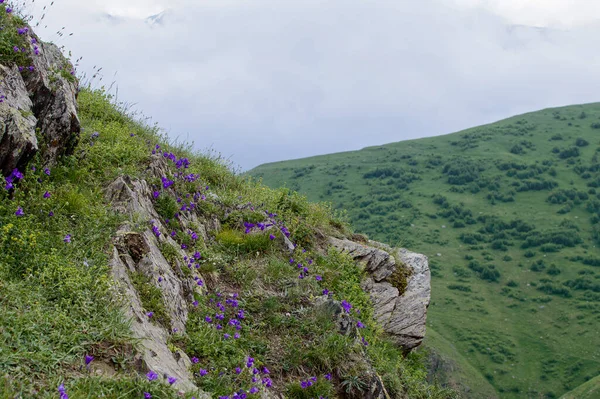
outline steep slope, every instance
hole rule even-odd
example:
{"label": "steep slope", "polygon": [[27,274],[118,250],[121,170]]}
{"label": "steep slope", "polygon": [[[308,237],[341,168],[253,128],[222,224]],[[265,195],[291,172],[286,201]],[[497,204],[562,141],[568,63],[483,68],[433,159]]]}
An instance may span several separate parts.
{"label": "steep slope", "polygon": [[430,256],[433,290],[429,324],[449,341],[496,389],[500,396],[510,398],[533,397],[556,397],[599,373],[600,368],[598,323],[600,319],[600,275],[597,268],[600,263],[600,146],[600,104],[588,104],[539,111],[449,135],[389,144],[356,151],[263,165],[248,173],[271,186],[286,186],[305,194],[312,200],[330,201],[336,209],[346,209],[353,226],[360,232],[369,234],[375,239],[413,249]]}
{"label": "steep slope", "polygon": [[221,398],[348,398],[397,399],[409,397],[454,398],[455,392],[428,383],[420,357],[408,352],[423,341],[427,308],[430,301],[430,274],[427,257],[355,236],[331,209],[284,189],[272,190],[234,175],[222,160],[191,152],[186,146],[170,143],[157,129],[136,121],[112,103],[109,94],[80,87],[70,64],[53,44],[42,43],[5,3],[0,4],[0,73],[0,124],[0,168],[4,182],[0,192],[0,398]]}
{"label": "steep slope", "polygon": [[600,375],[590,380],[579,386],[573,390],[561,396],[561,399],[592,399],[600,397]]}

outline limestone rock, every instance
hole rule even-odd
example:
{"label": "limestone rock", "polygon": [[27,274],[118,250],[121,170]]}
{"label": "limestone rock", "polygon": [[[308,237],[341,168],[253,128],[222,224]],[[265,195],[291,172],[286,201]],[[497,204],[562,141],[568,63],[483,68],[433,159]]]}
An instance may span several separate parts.
{"label": "limestone rock", "polygon": [[[380,243],[369,241],[369,245],[354,242],[346,239],[342,240],[330,236],[329,243],[334,247],[347,253],[364,266],[369,275],[362,283],[363,289],[369,293],[374,304],[375,318],[398,345],[410,350],[420,345],[425,335],[425,327],[427,311],[430,300],[430,284],[431,280],[427,257],[402,249],[395,249]],[[408,268],[407,286],[402,294],[392,283],[392,276],[398,267]]]}
{"label": "limestone rock", "polygon": [[[54,163],[59,156],[72,154],[78,140],[80,131],[80,124],[77,114],[77,100],[78,84],[76,79],[69,74],[72,67],[56,45],[39,41],[32,33],[30,28],[26,38],[28,42],[35,39],[39,48],[39,55],[32,55],[33,70],[26,68],[20,72],[16,65],[0,65],[0,95],[6,96],[0,104],[0,170],[5,177],[15,168],[22,170],[38,151],[42,150],[42,159],[49,165]],[[42,143],[38,143],[35,130],[39,128]]]}
{"label": "limestone rock", "polygon": [[[170,351],[167,342],[170,334],[161,326],[155,324],[148,318],[127,271],[135,267],[135,263],[128,255],[120,254],[116,247],[113,250],[113,256],[110,264],[113,276],[117,284],[117,288],[122,299],[127,305],[125,309],[126,316],[130,317],[132,331],[135,337],[141,339],[143,350],[142,357],[148,369],[152,370],[166,381],[167,376],[178,378],[177,387],[185,391],[191,391],[197,389],[188,370],[192,363],[185,353],[181,352],[175,354]],[[172,283],[176,280],[174,276],[169,276],[164,281],[172,281],[171,285],[178,286]],[[181,325],[181,320],[175,320],[174,325]]]}
{"label": "limestone rock", "polygon": [[[191,361],[183,351],[172,353],[167,343],[172,333],[185,333],[189,305],[193,302],[193,291],[203,292],[203,288],[195,283],[194,277],[201,279],[200,275],[193,270],[186,274],[182,273],[182,267],[188,267],[179,262],[186,254],[168,234],[152,204],[150,188],[145,180],[134,180],[126,175],[118,178],[105,189],[105,197],[117,211],[129,215],[132,220],[119,228],[114,241],[113,257],[110,264],[116,287],[123,301],[125,314],[132,320],[132,330],[136,338],[140,338],[143,349],[142,358],[147,367],[166,379],[168,376],[178,378],[176,388],[188,392],[197,390],[190,372]],[[171,321],[171,325],[166,328],[153,322],[146,314],[150,309],[144,309],[142,302],[130,278],[131,273],[140,273],[146,276],[151,283],[161,291],[163,303]],[[165,245],[171,245],[178,259],[172,259],[170,264],[160,249]],[[159,228],[162,234],[157,238],[150,229],[150,221]]]}
{"label": "limestone rock", "polygon": [[62,54],[57,46],[51,43],[43,43],[39,41],[40,55],[33,57],[33,64],[36,69],[32,72],[24,72],[24,81],[33,104],[32,110],[37,120],[36,127],[40,129],[45,145],[43,149],[42,156],[46,163],[53,164],[59,156],[71,154],[77,144],[81,128],[77,112],[77,102],[78,84],[75,78],[69,78],[72,67]]}
{"label": "limestone rock", "polygon": [[32,103],[28,95],[26,87],[16,66],[10,67],[0,65],[0,94],[6,96],[0,104],[0,166],[2,175],[6,176],[15,168],[23,169],[28,162],[38,150],[38,144],[35,133],[36,120],[31,110]]}

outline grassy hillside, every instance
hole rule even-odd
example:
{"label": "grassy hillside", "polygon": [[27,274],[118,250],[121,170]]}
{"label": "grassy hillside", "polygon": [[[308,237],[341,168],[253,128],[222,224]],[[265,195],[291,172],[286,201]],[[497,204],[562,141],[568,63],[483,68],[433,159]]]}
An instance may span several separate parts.
{"label": "grassy hillside", "polygon": [[433,268],[432,303],[429,314],[429,324],[455,347],[457,351],[491,383],[502,398],[554,398],[579,385],[600,372],[600,210],[600,103],[543,110],[448,135],[389,144],[356,151],[262,165],[248,173],[274,187],[284,185],[307,195],[309,199],[331,201],[335,208],[346,209],[355,229],[376,239],[428,254]]}
{"label": "grassy hillside", "polygon": [[[137,122],[112,104],[110,97],[98,91],[82,90],[79,95],[80,116],[84,130],[74,154],[48,168],[35,158],[24,171],[13,171],[0,193],[0,398],[162,398],[199,397],[191,392],[178,394],[177,380],[164,384],[139,359],[141,341],[134,338],[122,308],[130,306],[117,296],[108,266],[117,227],[129,222],[133,234],[170,235],[189,255],[181,259],[178,251],[164,240],[157,245],[179,278],[191,280],[194,272],[198,280],[190,282],[193,290],[185,331],[170,330],[162,286],[137,269],[130,274],[148,318],[169,330],[169,348],[175,357],[185,353],[191,358],[195,385],[219,398],[258,397],[266,389],[290,398],[335,397],[345,398],[362,397],[374,375],[383,383],[391,398],[453,398],[455,393],[426,383],[426,371],[418,356],[404,357],[374,323],[372,304],[360,287],[363,272],[350,257],[318,244],[316,236],[348,232],[331,208],[311,203],[285,189],[272,190],[234,175],[220,159],[190,151],[188,147],[171,143],[156,130]],[[152,202],[162,220],[143,220],[141,214],[118,214],[105,197],[105,188],[120,175],[148,181],[154,191]],[[345,334],[339,333],[332,307],[316,306],[317,299],[329,305],[328,298],[353,304],[347,315],[357,327]],[[178,213],[216,222],[206,239],[185,228]],[[277,219],[276,229],[247,233],[250,220],[260,224],[268,214]],[[307,265],[301,275],[284,244],[283,234],[299,244],[292,256]],[[164,158],[169,160],[162,180],[153,175],[152,165]],[[224,320],[223,326],[211,324],[213,320]],[[218,301],[223,295],[227,308]],[[192,255],[196,265],[192,273]]]}
{"label": "grassy hillside", "polygon": [[573,390],[563,395],[560,399],[595,399],[600,397],[600,375],[594,378],[579,386]]}

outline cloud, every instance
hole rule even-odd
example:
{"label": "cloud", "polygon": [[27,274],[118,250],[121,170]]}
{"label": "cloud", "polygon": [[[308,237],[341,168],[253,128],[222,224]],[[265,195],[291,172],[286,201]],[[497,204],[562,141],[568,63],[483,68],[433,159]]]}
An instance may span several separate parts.
{"label": "cloud", "polygon": [[[90,70],[93,64],[103,65],[105,73],[101,85],[117,81],[120,99],[132,102],[168,130],[171,136],[194,141],[197,148],[212,147],[245,168],[266,162],[355,149],[378,144],[451,132],[516,114],[545,107],[595,101],[600,90],[600,56],[593,51],[599,28],[587,23],[575,24],[568,29],[549,27],[542,29],[513,25],[522,21],[515,17],[517,1],[501,9],[499,1],[428,0],[412,1],[305,0],[301,2],[283,2],[276,0],[181,0],[169,4],[171,10],[158,26],[145,23],[144,18],[164,10],[160,2],[130,1],[79,2],[64,0],[48,15],[49,25],[67,25],[76,34],[62,43],[83,59],[81,70]],[[118,18],[107,24],[106,13]]]}
{"label": "cloud", "polygon": [[460,7],[480,8],[487,10],[503,17],[515,24],[519,24],[535,26],[563,28],[569,28],[593,23],[597,23],[600,12],[600,3],[595,1],[585,0],[468,0],[449,0],[450,3]]}

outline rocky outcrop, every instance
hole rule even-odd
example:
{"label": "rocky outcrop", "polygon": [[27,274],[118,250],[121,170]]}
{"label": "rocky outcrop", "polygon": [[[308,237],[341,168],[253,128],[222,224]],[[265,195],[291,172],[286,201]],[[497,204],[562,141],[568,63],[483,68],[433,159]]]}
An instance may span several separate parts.
{"label": "rocky outcrop", "polygon": [[0,95],[5,96],[0,104],[0,172],[5,176],[12,172],[16,167],[22,169],[38,150],[38,144],[35,132],[35,128],[37,121],[31,110],[33,106],[21,75],[16,66],[11,67],[0,65]]}
{"label": "rocky outcrop", "polygon": [[[137,225],[132,222],[122,225],[115,236],[112,260],[110,265],[118,294],[122,301],[125,313],[132,321],[132,331],[135,337],[141,340],[142,351],[141,355],[147,369],[152,370],[165,380],[169,377],[177,378],[176,388],[188,392],[197,390],[190,372],[191,361],[183,351],[172,352],[168,344],[171,335],[185,332],[188,315],[188,308],[193,301],[194,290],[202,293],[203,287],[195,283],[195,279],[202,277],[191,270],[185,278],[180,261],[185,255],[178,244],[167,235],[151,202],[151,192],[145,180],[133,180],[126,176],[117,178],[106,190],[105,197],[116,210],[140,221],[144,225]],[[160,325],[146,314],[152,309],[145,309],[131,277],[136,272],[146,277],[147,282],[160,290],[167,315],[170,322],[169,326]],[[178,255],[177,259],[167,260],[161,251],[161,245],[169,245]],[[148,221],[152,221],[162,232],[158,238],[148,227]]]}
{"label": "rocky outcrop", "polygon": [[[77,100],[78,82],[71,73],[72,66],[55,44],[39,42],[38,38],[30,33],[30,28],[25,37],[30,46],[32,63],[21,70],[15,65],[0,65],[0,95],[5,97],[0,104],[0,169],[5,176],[16,168],[23,170],[28,161],[40,150],[44,162],[48,165],[54,164],[58,157],[72,153],[78,141],[80,130],[80,125],[77,113]],[[36,138],[36,129],[41,133]]]}
{"label": "rocky outcrop", "polygon": [[402,249],[396,249],[370,240],[369,245],[354,242],[346,239],[342,240],[330,236],[329,243],[338,249],[347,253],[363,266],[369,275],[362,283],[362,288],[369,293],[374,304],[376,319],[399,346],[410,350],[420,345],[425,335],[427,309],[430,301],[430,274],[427,257]]}

